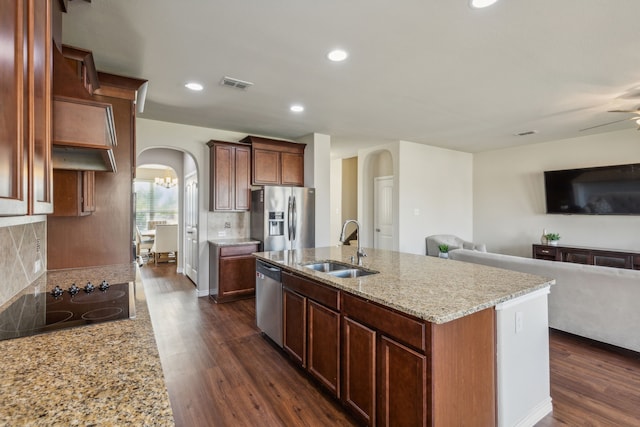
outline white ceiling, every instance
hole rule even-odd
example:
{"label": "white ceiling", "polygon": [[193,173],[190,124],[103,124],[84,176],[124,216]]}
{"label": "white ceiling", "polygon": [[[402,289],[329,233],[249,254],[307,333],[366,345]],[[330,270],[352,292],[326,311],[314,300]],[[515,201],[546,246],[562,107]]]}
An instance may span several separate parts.
{"label": "white ceiling", "polygon": [[[292,139],[314,132],[332,135],[332,154],[353,155],[358,147],[402,140],[473,152],[636,127],[631,120],[580,132],[584,128],[633,117],[629,114],[606,112],[613,108],[636,108],[640,103],[640,0],[501,0],[490,9],[472,10],[466,0],[179,0],[94,0],[69,2],[69,13],[63,17],[63,42],[93,51],[98,69],[150,80],[145,109],[138,117]],[[218,85],[224,75],[252,82],[255,86],[243,91]],[[331,63],[325,58],[328,51],[338,46],[351,54],[344,63]],[[192,79],[206,85],[200,93],[187,91],[183,85]],[[307,108],[301,115],[289,112],[290,104],[301,103]],[[514,133],[535,130],[535,135],[519,137]]]}

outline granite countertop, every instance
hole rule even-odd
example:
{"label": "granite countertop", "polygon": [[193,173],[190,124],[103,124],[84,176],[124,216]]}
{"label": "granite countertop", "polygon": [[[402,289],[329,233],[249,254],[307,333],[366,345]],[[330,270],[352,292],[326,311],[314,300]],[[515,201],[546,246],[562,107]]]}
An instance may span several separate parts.
{"label": "granite countertop", "polygon": [[234,246],[250,244],[260,244],[261,241],[249,238],[222,238],[218,239],[209,239],[208,242],[214,245],[219,246]]}
{"label": "granite countertop", "polygon": [[304,266],[315,261],[334,260],[349,262],[356,251],[356,247],[342,246],[288,251],[260,252],[254,254],[257,258],[281,265],[283,269],[288,270],[433,323],[445,323],[546,287],[554,283],[554,279],[470,263],[427,256],[372,249],[364,249],[368,256],[363,259],[363,267],[380,272],[376,274],[354,278],[337,278],[328,274],[316,271]]}
{"label": "granite countertop", "polygon": [[57,285],[66,288],[74,281],[80,286],[90,280],[97,285],[104,279],[112,283],[135,282],[136,318],[102,323],[57,331],[23,338],[0,341],[0,362],[3,368],[0,377],[0,425],[50,426],[55,425],[114,425],[169,426],[175,425],[143,289],[134,264],[120,265],[48,272],[24,292],[31,292],[51,289]]}

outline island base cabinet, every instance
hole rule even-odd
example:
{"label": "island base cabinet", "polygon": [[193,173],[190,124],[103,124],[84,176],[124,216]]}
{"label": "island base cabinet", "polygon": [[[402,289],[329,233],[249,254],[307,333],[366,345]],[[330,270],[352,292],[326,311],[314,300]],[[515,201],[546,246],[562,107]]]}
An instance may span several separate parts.
{"label": "island base cabinet", "polygon": [[365,425],[376,425],[375,413],[376,389],[375,385],[376,355],[376,331],[367,327],[352,319],[344,317],[343,322],[343,374],[342,397],[343,403],[360,422]]}
{"label": "island base cabinet", "polygon": [[338,291],[331,289],[327,287],[287,273],[283,273],[283,349],[291,357],[294,362],[302,367],[335,397],[340,398],[340,313],[335,310],[338,306]]}
{"label": "island base cabinet", "polygon": [[378,403],[378,420],[377,425],[393,427],[398,426],[427,426],[426,372],[427,364],[426,356],[418,353],[382,335],[379,340],[378,392],[379,396]]}
{"label": "island base cabinet", "polygon": [[306,369],[306,340],[307,336],[306,331],[307,328],[306,323],[307,316],[306,311],[306,298],[284,287],[283,292],[283,325],[284,329],[283,338],[283,348],[295,362]]}
{"label": "island base cabinet", "polygon": [[339,381],[340,349],[339,345],[340,327],[340,314],[325,307],[309,299],[308,304],[308,332],[309,336],[308,347],[308,369],[310,373],[328,389],[336,397],[340,396],[339,389]]}

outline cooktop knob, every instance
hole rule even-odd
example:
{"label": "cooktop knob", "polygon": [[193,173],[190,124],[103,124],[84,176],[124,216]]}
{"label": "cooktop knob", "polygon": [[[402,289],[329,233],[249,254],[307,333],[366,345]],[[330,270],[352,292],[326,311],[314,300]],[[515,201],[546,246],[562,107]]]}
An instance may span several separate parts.
{"label": "cooktop knob", "polygon": [[80,290],[81,289],[77,287],[75,283],[68,289],[68,292],[73,296],[75,296]]}
{"label": "cooktop knob", "polygon": [[99,289],[104,292],[105,291],[110,287],[109,283],[104,280],[103,280],[101,284],[99,285]]}
{"label": "cooktop knob", "polygon": [[84,290],[86,293],[90,293],[94,291],[95,288],[93,284],[90,283],[92,282],[89,282],[85,285]]}
{"label": "cooktop knob", "polygon": [[60,287],[56,285],[55,288],[49,293],[55,298],[56,298],[60,297],[63,293],[64,291]]}

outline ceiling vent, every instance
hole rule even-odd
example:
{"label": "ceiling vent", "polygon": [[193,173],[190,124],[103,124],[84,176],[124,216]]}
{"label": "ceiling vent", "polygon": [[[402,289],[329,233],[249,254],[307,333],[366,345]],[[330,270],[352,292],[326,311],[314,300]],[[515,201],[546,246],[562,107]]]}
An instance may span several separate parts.
{"label": "ceiling vent", "polygon": [[231,87],[243,90],[245,90],[251,86],[253,85],[253,83],[225,76],[221,81],[220,84],[223,86]]}

